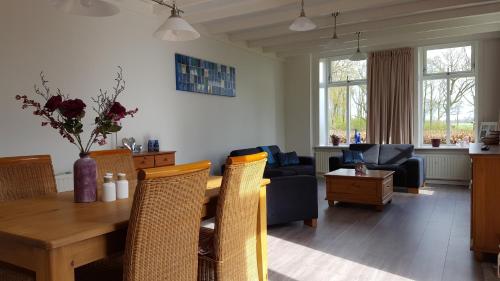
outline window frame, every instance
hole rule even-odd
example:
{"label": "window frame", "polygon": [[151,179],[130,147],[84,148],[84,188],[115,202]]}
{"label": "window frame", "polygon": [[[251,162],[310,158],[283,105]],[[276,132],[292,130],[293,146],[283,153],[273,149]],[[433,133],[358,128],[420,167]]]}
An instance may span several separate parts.
{"label": "window frame", "polygon": [[[436,80],[443,79],[447,81],[447,101],[449,102],[451,94],[451,89],[449,89],[449,79],[454,78],[474,78],[475,82],[474,93],[474,123],[476,127],[474,130],[474,138],[477,143],[478,139],[478,130],[477,126],[478,122],[478,111],[477,107],[478,103],[478,68],[477,64],[478,52],[478,43],[476,42],[466,41],[468,42],[461,42],[420,47],[418,51],[418,110],[418,114],[417,118],[418,122],[417,137],[418,138],[417,143],[419,147],[430,147],[430,144],[424,144],[424,137],[423,86],[424,81],[429,80]],[[426,73],[427,51],[434,50],[461,47],[465,46],[471,46],[471,70],[469,71],[446,72],[438,73]],[[448,147],[456,147],[456,144],[449,143],[451,135],[450,107],[448,108],[446,114],[447,118],[446,139],[446,143],[442,143],[441,146]]]}
{"label": "window frame", "polygon": [[[329,145],[330,143],[329,127],[330,121],[328,106],[328,89],[331,87],[346,87],[346,118],[347,122],[346,143],[340,145],[347,145],[351,144],[351,103],[350,86],[357,86],[364,85],[368,88],[367,78],[368,74],[366,70],[366,79],[361,79],[338,81],[331,81],[330,77],[331,73],[331,61],[348,60],[350,56],[338,56],[336,57],[332,57],[321,59],[319,64],[324,63],[324,75],[322,78],[323,84],[320,78],[319,84],[320,94],[323,88],[324,96],[319,99],[324,101],[319,104],[323,106],[323,115],[323,122],[319,122],[324,126],[320,126],[320,130],[325,131],[321,134],[320,132],[320,137],[325,145]],[[368,98],[368,92],[367,94],[367,100]]]}

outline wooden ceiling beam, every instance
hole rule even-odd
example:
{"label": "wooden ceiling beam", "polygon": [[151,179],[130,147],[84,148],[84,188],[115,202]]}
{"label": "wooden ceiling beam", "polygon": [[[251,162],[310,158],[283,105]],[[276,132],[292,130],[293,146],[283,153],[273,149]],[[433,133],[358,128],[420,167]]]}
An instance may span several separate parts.
{"label": "wooden ceiling beam", "polygon": [[[452,29],[460,27],[476,26],[494,23],[500,23],[500,11],[497,13],[461,18],[451,19],[434,22],[413,24],[411,25],[399,25],[367,33],[362,35],[363,42],[368,41],[375,40],[381,37],[388,36],[394,36],[394,34],[413,34],[440,30],[444,32],[448,29]],[[339,33],[339,39],[333,41],[329,38],[325,38],[293,43],[295,44],[286,44],[286,43],[263,48],[264,51],[269,52],[277,52],[302,48],[315,45],[329,45],[330,47],[341,46],[344,44],[350,43],[356,46],[356,36],[352,33],[345,34]]]}
{"label": "wooden ceiling beam", "polygon": [[[366,9],[351,11],[340,10],[341,14],[338,18],[338,27],[345,25],[364,23],[383,20],[398,17],[403,17],[436,11],[443,11],[447,9],[453,9],[493,3],[500,3],[500,1],[470,0],[424,0],[422,1],[398,4],[380,8]],[[279,24],[271,25],[264,28],[260,27],[241,31],[229,32],[229,38],[233,41],[249,41],[287,35],[292,35],[296,33],[288,29],[289,22],[285,22]],[[312,18],[319,28],[316,31],[328,28],[333,28],[333,21],[329,12],[320,17]]]}
{"label": "wooden ceiling beam", "polygon": [[[427,45],[423,43],[434,40],[440,40],[444,42],[450,42],[450,40],[458,38],[475,38],[473,37],[488,33],[497,34],[500,32],[500,23],[491,23],[491,24],[463,27],[458,27],[453,29],[449,29],[444,32],[441,30],[436,30],[425,32],[413,33],[395,36],[388,35],[375,40],[366,40],[361,47],[362,52],[366,52],[386,48],[394,48],[397,46],[405,46],[401,43],[406,43],[410,46],[419,45]],[[350,53],[354,53],[356,46],[352,44],[351,45],[347,45],[342,48],[337,48],[327,49],[319,46],[315,46],[298,50],[294,50],[279,52],[276,54],[280,57],[286,57],[312,53],[316,54],[327,53],[342,53],[346,54]]]}
{"label": "wooden ceiling beam", "polygon": [[[470,35],[450,37],[448,38],[426,39],[415,41],[405,41],[393,43],[386,45],[379,45],[371,47],[370,51],[378,51],[406,47],[416,47],[437,45],[450,43],[450,41],[455,42],[464,42],[496,38],[500,38],[500,32],[489,32],[485,33],[482,33]],[[354,50],[351,49],[347,50],[334,50],[336,51],[326,50],[318,53],[314,53],[314,56],[325,58],[328,57],[347,57],[351,56]],[[297,55],[304,55],[302,52]]]}
{"label": "wooden ceiling beam", "polygon": [[228,18],[232,18],[245,15],[247,14],[263,12],[274,9],[295,7],[297,2],[296,0],[247,0],[242,2],[233,1],[224,5],[216,5],[213,7],[204,7],[195,11],[192,9],[187,9],[184,18],[191,23],[196,24],[214,21],[219,21]]}
{"label": "wooden ceiling beam", "polygon": [[[290,24],[299,14],[298,6],[292,5],[288,8],[276,9],[265,12],[247,14],[237,17],[210,22],[205,23],[207,30],[213,34],[233,32],[235,31],[260,27],[265,27],[273,24],[282,23],[286,23]],[[312,5],[306,5],[306,12],[308,16],[313,17],[327,15],[335,10],[348,11],[363,9],[368,9],[393,4],[397,2],[401,2],[401,0],[372,0],[368,1],[358,0],[339,0],[335,1],[327,0],[318,0],[318,4]],[[480,0],[468,0],[471,1],[482,1]]]}
{"label": "wooden ceiling beam", "polygon": [[[450,10],[438,11],[422,14],[393,18],[371,22],[363,22],[349,25],[339,26],[336,30],[340,37],[360,31],[364,33],[363,37],[371,36],[369,34],[380,30],[409,26],[424,27],[428,24],[437,24],[441,22],[451,21],[462,18],[469,18],[480,17],[483,15],[489,15],[500,12],[500,3],[491,4],[454,9]],[[269,47],[281,45],[289,45],[317,40],[330,38],[332,34],[332,29],[322,29],[304,33],[298,33],[266,39],[249,41],[247,42],[250,47]]]}

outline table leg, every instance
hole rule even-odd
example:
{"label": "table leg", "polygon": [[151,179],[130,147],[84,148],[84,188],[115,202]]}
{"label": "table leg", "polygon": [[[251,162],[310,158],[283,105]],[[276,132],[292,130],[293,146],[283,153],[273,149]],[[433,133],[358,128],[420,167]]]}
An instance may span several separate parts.
{"label": "table leg", "polygon": [[74,261],[67,255],[65,255],[65,248],[58,248],[46,252],[45,256],[36,271],[36,281],[74,281]]}
{"label": "table leg", "polygon": [[262,281],[267,281],[268,279],[267,249],[267,217],[266,194],[266,186],[260,186],[260,195],[258,212],[257,231],[257,257],[259,280]]}

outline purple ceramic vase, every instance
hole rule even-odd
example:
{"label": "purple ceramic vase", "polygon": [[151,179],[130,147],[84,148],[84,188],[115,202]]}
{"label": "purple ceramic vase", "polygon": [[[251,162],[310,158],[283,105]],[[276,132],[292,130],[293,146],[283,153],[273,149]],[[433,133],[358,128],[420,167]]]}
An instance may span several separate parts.
{"label": "purple ceramic vase", "polygon": [[74,201],[77,203],[82,203],[95,202],[97,198],[97,166],[95,160],[91,158],[88,154],[82,153],[81,152],[79,160],[75,161],[73,169],[74,177]]}

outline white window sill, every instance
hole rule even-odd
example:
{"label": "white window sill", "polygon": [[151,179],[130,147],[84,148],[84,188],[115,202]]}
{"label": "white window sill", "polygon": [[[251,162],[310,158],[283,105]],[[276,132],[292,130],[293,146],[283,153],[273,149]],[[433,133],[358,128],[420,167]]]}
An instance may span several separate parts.
{"label": "white window sill", "polygon": [[[460,147],[452,145],[445,145],[438,147],[433,147],[429,145],[430,146],[415,146],[415,150],[467,150],[470,148],[466,147]],[[315,146],[314,149],[342,149],[349,148],[349,145],[345,144],[341,144],[337,146],[329,145],[323,145]]]}
{"label": "white window sill", "polygon": [[430,146],[421,146],[415,147],[415,150],[467,150],[470,148],[468,147],[462,147],[451,145],[446,145],[438,147],[433,147],[429,145]]}

